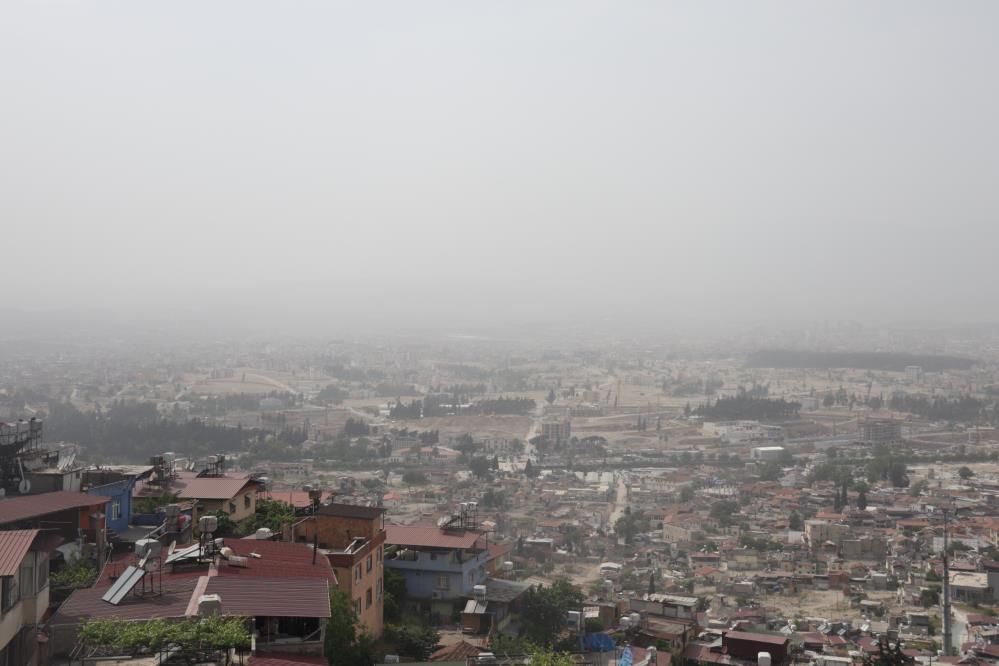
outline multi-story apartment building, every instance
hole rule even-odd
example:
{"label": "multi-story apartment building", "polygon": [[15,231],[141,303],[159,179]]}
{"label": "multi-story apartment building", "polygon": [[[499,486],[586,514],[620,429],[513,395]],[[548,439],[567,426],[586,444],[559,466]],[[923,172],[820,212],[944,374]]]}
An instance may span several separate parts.
{"label": "multi-story apartment building", "polygon": [[329,560],[335,572],[338,586],[348,594],[361,624],[375,637],[380,637],[383,628],[384,590],[383,564],[385,536],[384,508],[339,504],[322,505],[311,515],[296,523],[292,528],[293,539],[300,542],[315,542]]}
{"label": "multi-story apartment building", "polygon": [[61,539],[44,533],[37,529],[0,531],[0,583],[2,590],[0,605],[0,666],[33,666],[41,662],[37,629],[49,607],[49,547],[58,544]]}
{"label": "multi-story apartment building", "polygon": [[408,595],[422,612],[428,612],[435,621],[449,618],[464,607],[465,600],[473,596],[475,586],[484,583],[487,577],[487,566],[490,556],[486,534],[476,529],[448,529],[433,527],[388,525],[386,529],[386,542],[393,552],[385,562],[385,566],[404,574]]}

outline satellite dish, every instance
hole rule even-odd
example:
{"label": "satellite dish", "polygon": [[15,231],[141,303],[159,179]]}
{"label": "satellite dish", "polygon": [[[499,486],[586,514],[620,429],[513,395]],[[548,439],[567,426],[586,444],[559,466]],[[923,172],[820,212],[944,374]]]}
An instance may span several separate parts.
{"label": "satellite dish", "polygon": [[31,482],[27,479],[22,479],[19,484],[18,489],[19,493],[24,494],[28,494],[31,489]]}

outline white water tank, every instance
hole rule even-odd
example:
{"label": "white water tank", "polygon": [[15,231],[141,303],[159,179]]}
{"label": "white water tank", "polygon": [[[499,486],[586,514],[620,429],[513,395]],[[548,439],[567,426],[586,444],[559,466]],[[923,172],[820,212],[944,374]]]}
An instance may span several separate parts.
{"label": "white water tank", "polygon": [[501,569],[506,572],[512,572],[514,569],[514,563],[511,561],[504,561],[502,564]]}
{"label": "white water tank", "polygon": [[771,657],[770,653],[766,652],[759,652],[757,656],[757,666],[771,666]]}
{"label": "white water tank", "polygon": [[216,594],[207,594],[199,596],[198,603],[198,616],[205,617],[215,615],[221,615],[222,609],[221,605],[222,601],[220,595]]}
{"label": "white water tank", "polygon": [[400,663],[400,658],[398,654],[386,654],[384,658],[384,664],[396,664]]}
{"label": "white water tank", "polygon": [[261,540],[269,540],[273,538],[274,532],[269,528],[264,527],[256,530],[255,535],[256,539]]}
{"label": "white water tank", "polygon": [[473,592],[474,596],[478,599],[482,599],[485,597],[487,589],[485,585],[475,585],[473,588]]}
{"label": "white water tank", "polygon": [[202,533],[214,533],[218,528],[218,518],[213,515],[208,515],[200,517],[199,521],[199,528]]}
{"label": "white water tank", "polygon": [[135,552],[137,557],[141,559],[149,554],[151,559],[159,556],[162,550],[162,544],[158,540],[152,539],[142,539],[135,542]]}

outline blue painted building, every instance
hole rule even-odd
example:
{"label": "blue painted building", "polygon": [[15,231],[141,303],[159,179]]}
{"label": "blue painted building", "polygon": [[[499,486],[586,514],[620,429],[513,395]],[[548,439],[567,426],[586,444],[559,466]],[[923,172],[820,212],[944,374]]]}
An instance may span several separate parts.
{"label": "blue painted building", "polygon": [[84,470],[83,484],[86,494],[110,497],[105,509],[107,529],[120,533],[124,533],[132,522],[132,511],[133,493],[137,482],[150,476],[154,469],[151,465],[120,465],[97,467]]}
{"label": "blue painted building", "polygon": [[490,558],[486,533],[477,530],[465,529],[454,530],[431,527],[388,525],[386,529],[386,545],[393,553],[385,560],[385,566],[402,574],[405,578],[408,595],[420,611],[429,613],[435,622],[450,621],[464,606],[467,599],[473,596],[474,586],[483,584],[487,577],[487,563]]}
{"label": "blue painted building", "polygon": [[123,532],[128,528],[131,515],[132,492],[135,485],[135,479],[126,479],[102,485],[87,488],[86,494],[111,497],[105,508],[107,529],[117,532]]}

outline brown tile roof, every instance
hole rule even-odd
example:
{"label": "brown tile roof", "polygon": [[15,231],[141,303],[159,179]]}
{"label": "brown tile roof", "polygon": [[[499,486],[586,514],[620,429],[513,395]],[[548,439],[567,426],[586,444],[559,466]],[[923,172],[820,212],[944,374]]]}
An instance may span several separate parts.
{"label": "brown tile roof", "polygon": [[457,531],[445,531],[435,527],[386,525],[386,544],[449,549],[462,549],[485,548],[484,533],[475,530]]}
{"label": "brown tile roof", "polygon": [[8,524],[66,510],[102,506],[108,502],[111,498],[75,492],[65,491],[57,491],[43,494],[16,497],[0,500],[0,524]]}
{"label": "brown tile roof", "polygon": [[17,530],[0,532],[0,576],[12,576],[17,574],[21,562],[29,550],[40,530],[34,529],[28,530]]}
{"label": "brown tile roof", "polygon": [[222,601],[222,612],[226,615],[326,618],[331,616],[329,597],[329,583],[324,580],[305,578],[277,578],[217,576],[209,579],[205,594],[220,594]]}

